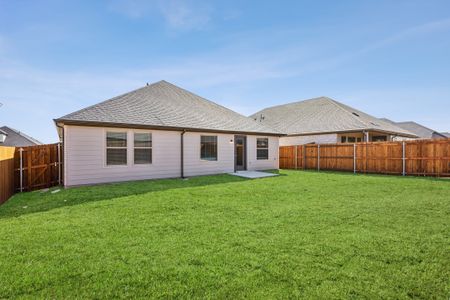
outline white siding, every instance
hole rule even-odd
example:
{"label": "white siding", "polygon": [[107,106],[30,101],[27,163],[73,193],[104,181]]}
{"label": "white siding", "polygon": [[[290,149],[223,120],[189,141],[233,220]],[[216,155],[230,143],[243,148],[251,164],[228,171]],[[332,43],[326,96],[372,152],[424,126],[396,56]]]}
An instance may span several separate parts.
{"label": "white siding", "polygon": [[269,158],[266,160],[257,160],[256,149],[256,142],[257,138],[265,136],[256,136],[249,135],[247,138],[247,155],[248,161],[247,166],[248,170],[258,170],[279,169],[279,154],[278,152],[279,146],[278,142],[279,138],[277,137],[267,137],[269,140]]}
{"label": "white siding", "polygon": [[[210,174],[227,173],[234,171],[234,143],[229,141],[234,141],[234,135],[230,134],[200,133],[196,132],[186,132],[184,138],[184,172],[185,176],[193,176]],[[217,136],[218,150],[218,157],[217,161],[200,160],[200,140],[202,135],[213,136]]]}
{"label": "white siding", "polygon": [[311,143],[321,144],[338,143],[338,138],[337,140],[338,135],[336,134],[321,134],[323,135],[319,135],[297,136],[293,136],[281,137],[279,142],[281,147],[282,146],[299,145]]}
{"label": "white siding", "polygon": [[[180,131],[145,130],[138,130],[126,128],[110,128],[79,126],[64,126],[64,152],[65,166],[64,171],[65,185],[69,186],[135,180],[162,178],[175,178],[181,176],[181,144]],[[193,176],[234,172],[234,134],[186,132],[184,136],[184,176]],[[128,136],[127,153],[127,165],[121,166],[106,166],[106,131],[126,131]],[[278,137],[269,137],[269,160],[256,160],[256,138],[260,136],[247,135],[247,168],[251,170],[278,169]],[[133,132],[152,132],[152,165],[133,165]],[[200,160],[200,135],[214,135],[218,137],[218,161]]]}
{"label": "white siding", "polygon": [[[105,138],[107,128],[95,127],[65,126],[65,185],[67,186],[145,179],[180,177],[180,132],[172,131],[161,131],[153,130],[151,131],[113,128],[107,129],[111,131],[126,131],[128,135],[127,153],[128,159],[126,166],[106,166],[105,159],[106,150],[105,145]],[[152,132],[152,164],[146,165],[133,165],[133,132]]]}

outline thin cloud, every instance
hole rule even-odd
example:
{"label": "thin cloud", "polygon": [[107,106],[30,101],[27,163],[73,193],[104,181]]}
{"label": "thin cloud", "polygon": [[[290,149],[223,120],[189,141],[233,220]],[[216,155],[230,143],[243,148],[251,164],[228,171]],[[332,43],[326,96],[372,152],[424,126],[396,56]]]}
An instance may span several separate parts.
{"label": "thin cloud", "polygon": [[110,2],[109,9],[133,19],[139,19],[156,15],[160,16],[168,27],[175,30],[185,30],[202,29],[210,23],[213,10],[211,6],[207,3],[181,0],[152,0],[148,1],[144,0],[114,0]]}

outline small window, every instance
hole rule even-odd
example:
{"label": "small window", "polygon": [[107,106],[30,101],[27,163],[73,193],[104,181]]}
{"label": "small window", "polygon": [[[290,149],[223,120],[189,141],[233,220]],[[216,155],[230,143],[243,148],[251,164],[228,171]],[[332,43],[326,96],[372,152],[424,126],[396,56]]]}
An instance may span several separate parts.
{"label": "small window", "polygon": [[152,137],[151,133],[134,133],[134,164],[151,164],[152,162]]}
{"label": "small window", "polygon": [[257,138],[257,160],[267,160],[269,155],[268,144],[268,138]]}
{"label": "small window", "polygon": [[361,137],[357,137],[356,140],[358,143],[362,141],[362,138]]}
{"label": "small window", "polygon": [[387,136],[373,136],[372,139],[373,142],[387,141]]}
{"label": "small window", "polygon": [[347,137],[347,142],[350,143],[355,143],[356,142],[356,138],[354,137]]}
{"label": "small window", "polygon": [[200,156],[202,160],[216,161],[217,159],[217,136],[201,136],[201,143]]}
{"label": "small window", "polygon": [[127,132],[107,132],[106,141],[106,165],[127,165]]}
{"label": "small window", "polygon": [[341,136],[341,143],[346,143],[347,141],[346,136]]}

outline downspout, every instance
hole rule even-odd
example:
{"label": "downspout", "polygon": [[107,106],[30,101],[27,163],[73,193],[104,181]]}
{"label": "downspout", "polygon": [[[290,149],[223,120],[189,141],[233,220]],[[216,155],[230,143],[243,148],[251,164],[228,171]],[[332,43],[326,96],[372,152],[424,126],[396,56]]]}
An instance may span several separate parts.
{"label": "downspout", "polygon": [[184,135],[186,132],[186,130],[184,128],[180,135],[181,141],[180,153],[181,163],[181,178],[185,178],[184,175]]}
{"label": "downspout", "polygon": [[[61,129],[61,136],[59,136],[60,140],[60,142],[58,145],[58,182],[60,186],[65,180],[65,179],[62,173],[63,171],[62,166],[63,166],[65,170],[65,163],[62,163],[61,160],[62,153],[61,152],[64,148],[64,142],[65,136],[64,126],[60,126],[57,122],[55,122],[55,126],[60,129]],[[65,161],[65,154],[63,157]]]}

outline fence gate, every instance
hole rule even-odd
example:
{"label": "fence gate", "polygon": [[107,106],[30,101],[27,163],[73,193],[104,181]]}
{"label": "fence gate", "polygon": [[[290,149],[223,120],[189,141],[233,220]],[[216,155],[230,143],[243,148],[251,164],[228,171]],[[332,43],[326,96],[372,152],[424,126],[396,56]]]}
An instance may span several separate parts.
{"label": "fence gate", "polygon": [[14,175],[15,191],[30,191],[38,189],[46,188],[57,185],[62,184],[62,153],[60,143],[56,144],[52,144],[24,147],[17,147],[15,151],[14,160]]}

